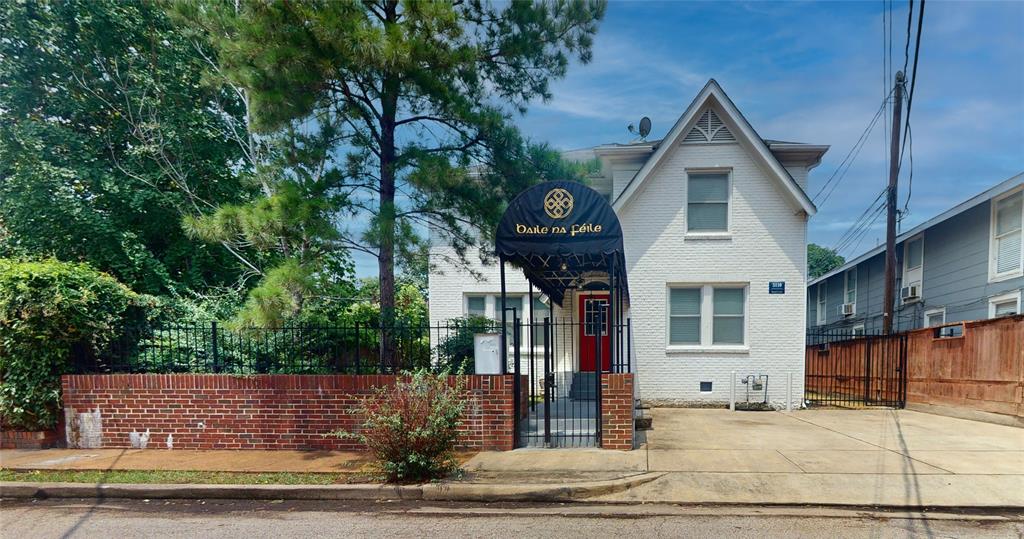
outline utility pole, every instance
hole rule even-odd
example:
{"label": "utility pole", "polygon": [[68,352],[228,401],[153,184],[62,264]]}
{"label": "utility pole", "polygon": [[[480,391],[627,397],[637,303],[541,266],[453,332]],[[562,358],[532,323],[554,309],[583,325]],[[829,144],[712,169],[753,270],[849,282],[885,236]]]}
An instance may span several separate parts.
{"label": "utility pole", "polygon": [[892,331],[895,307],[895,277],[896,257],[895,250],[896,228],[896,212],[898,184],[900,136],[904,75],[902,71],[897,71],[895,78],[894,99],[894,108],[890,152],[890,162],[886,204],[887,208],[886,251],[884,277],[885,281],[883,313],[883,334],[889,335]]}

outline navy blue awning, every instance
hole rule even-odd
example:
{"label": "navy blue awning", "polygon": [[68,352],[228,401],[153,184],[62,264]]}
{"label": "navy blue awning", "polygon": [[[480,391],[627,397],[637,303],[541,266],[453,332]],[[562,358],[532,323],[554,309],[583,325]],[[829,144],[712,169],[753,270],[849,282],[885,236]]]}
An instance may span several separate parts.
{"label": "navy blue awning", "polygon": [[564,181],[551,181],[536,185],[520,193],[511,203],[502,217],[497,230],[496,249],[499,258],[521,269],[528,280],[557,303],[562,303],[566,290],[582,287],[589,275],[596,272],[609,273],[614,263],[617,282],[613,285],[627,294],[622,231],[617,215],[604,197],[592,189],[578,182]]}

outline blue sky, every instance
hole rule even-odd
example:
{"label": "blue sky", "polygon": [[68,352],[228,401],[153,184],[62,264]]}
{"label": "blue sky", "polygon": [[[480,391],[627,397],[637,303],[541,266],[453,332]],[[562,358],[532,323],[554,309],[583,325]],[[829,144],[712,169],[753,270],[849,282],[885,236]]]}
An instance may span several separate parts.
{"label": "blue sky", "polygon": [[[663,136],[708,79],[715,77],[762,137],[832,145],[821,165],[811,173],[809,193],[813,196],[854,145],[893,84],[883,76],[883,2],[797,2],[612,2],[596,37],[592,63],[572,66],[567,77],[552,84],[553,99],[536,104],[517,122],[526,136],[564,150],[632,139],[625,127],[645,115],[653,119],[652,139]],[[982,190],[1024,170],[1024,2],[939,2],[927,2],[911,124],[913,132],[913,193],[902,228],[907,229]],[[886,184],[888,148],[884,137],[889,121],[880,121],[839,186],[810,222],[809,241],[832,247]],[[892,70],[902,68],[908,3],[893,5]],[[856,255],[884,239],[884,220],[880,219],[857,246],[850,246],[841,254]],[[357,264],[360,275],[375,274],[375,261],[359,259]],[[906,200],[908,162],[901,177],[900,205]]]}

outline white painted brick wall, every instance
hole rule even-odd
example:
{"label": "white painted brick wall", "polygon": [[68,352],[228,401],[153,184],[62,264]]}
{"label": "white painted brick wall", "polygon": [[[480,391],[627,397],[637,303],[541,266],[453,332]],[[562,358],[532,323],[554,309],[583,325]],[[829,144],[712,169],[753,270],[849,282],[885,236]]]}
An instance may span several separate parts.
{"label": "white painted brick wall", "polygon": [[[718,145],[679,145],[622,210],[619,217],[624,230],[640,397],[646,401],[675,402],[727,402],[731,370],[739,377],[749,374],[769,375],[769,399],[779,406],[785,403],[788,374],[794,374],[793,402],[797,407],[803,396],[806,220],[785,199],[777,182],[766,174],[738,143]],[[667,283],[709,283],[717,282],[749,282],[747,325],[749,351],[741,353],[667,351]],[[685,239],[686,168],[732,168],[732,194],[730,210],[731,239],[709,240]],[[768,295],[768,281],[786,281],[785,295]],[[714,382],[711,394],[699,392],[700,381]],[[737,386],[737,396],[743,397],[743,386]]]}
{"label": "white painted brick wall", "polygon": [[[806,220],[784,197],[780,186],[752,160],[740,144],[679,145],[621,212],[632,304],[633,335],[639,396],[646,401],[665,403],[724,402],[729,398],[730,373],[768,375],[768,397],[777,406],[785,406],[788,374],[793,373],[793,406],[799,406],[802,400],[804,363]],[[748,352],[667,352],[667,283],[750,282],[747,321]],[[684,240],[686,169],[728,167],[732,169],[731,240]],[[433,270],[429,276],[430,316],[433,325],[463,315],[463,297],[468,293],[499,293],[498,266],[479,264],[476,251],[468,255],[485,278],[479,282],[467,272],[450,268]],[[529,286],[518,270],[509,268],[506,274],[508,293],[526,293]],[[431,260],[441,267],[443,256],[455,254],[434,237]],[[768,281],[786,281],[785,295],[768,295]],[[714,382],[711,394],[699,392],[700,381]],[[744,396],[744,386],[737,384],[737,398]]]}

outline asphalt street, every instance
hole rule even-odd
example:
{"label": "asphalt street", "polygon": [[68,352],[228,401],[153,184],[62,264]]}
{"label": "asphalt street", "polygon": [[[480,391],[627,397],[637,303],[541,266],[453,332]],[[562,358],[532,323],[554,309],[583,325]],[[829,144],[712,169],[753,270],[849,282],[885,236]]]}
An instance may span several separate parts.
{"label": "asphalt street", "polygon": [[395,502],[293,502],[218,500],[173,501],[155,500],[4,500],[0,502],[0,536],[11,539],[86,537],[235,537],[249,539],[260,537],[300,538],[313,537],[551,537],[566,538],[625,537],[727,537],[731,539],[785,537],[901,538],[906,537],[1024,537],[1024,514],[994,511],[980,514],[951,514],[889,513],[872,511],[798,507],[727,507],[655,505],[517,504],[454,504]]}

